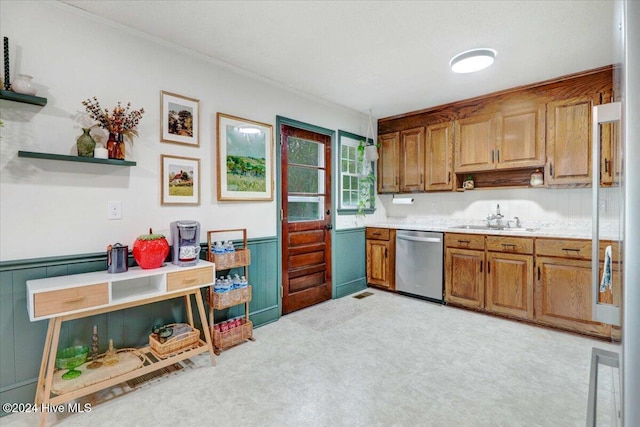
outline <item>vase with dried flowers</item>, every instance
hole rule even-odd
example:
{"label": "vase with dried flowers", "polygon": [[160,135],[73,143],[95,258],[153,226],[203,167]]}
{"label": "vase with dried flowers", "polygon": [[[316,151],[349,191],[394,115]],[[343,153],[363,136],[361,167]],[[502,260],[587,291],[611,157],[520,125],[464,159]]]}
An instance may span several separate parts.
{"label": "vase with dried flowers", "polygon": [[107,143],[108,157],[112,159],[125,160],[125,152],[124,139],[125,135],[132,143],[134,137],[138,136],[138,132],[136,128],[144,113],[144,107],[137,110],[131,110],[131,102],[127,102],[126,107],[123,107],[121,102],[118,102],[117,106],[110,110],[106,108],[103,109],[95,96],[82,102],[85,107],[87,112],[92,119],[97,121],[99,126],[105,129],[109,134],[109,138]]}

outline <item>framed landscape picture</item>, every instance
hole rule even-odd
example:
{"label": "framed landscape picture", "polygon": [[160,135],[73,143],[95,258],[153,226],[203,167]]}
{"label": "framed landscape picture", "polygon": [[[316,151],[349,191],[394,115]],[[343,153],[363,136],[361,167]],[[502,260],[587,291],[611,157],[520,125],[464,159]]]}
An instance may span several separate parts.
{"label": "framed landscape picture", "polygon": [[182,96],[164,91],[161,91],[161,141],[166,142],[194,146],[199,147],[199,100]]}
{"label": "framed landscape picture", "polygon": [[200,205],[200,160],[195,158],[161,155],[161,205]]}
{"label": "framed landscape picture", "polygon": [[261,200],[268,201],[273,200],[273,129],[271,125],[224,114],[218,112],[217,117],[218,136],[217,141],[217,157],[218,161],[217,176],[217,199],[222,201],[227,200]]}

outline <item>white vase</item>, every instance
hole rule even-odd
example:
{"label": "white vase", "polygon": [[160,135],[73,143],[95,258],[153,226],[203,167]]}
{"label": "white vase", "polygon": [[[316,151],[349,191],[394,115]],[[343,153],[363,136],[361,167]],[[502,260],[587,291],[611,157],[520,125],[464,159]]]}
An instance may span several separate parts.
{"label": "white vase", "polygon": [[21,74],[19,74],[17,78],[14,79],[11,85],[12,90],[17,93],[28,95],[34,95],[37,93],[37,89],[33,86],[32,81],[32,76]]}
{"label": "white vase", "polygon": [[94,158],[107,159],[108,159],[108,151],[106,148],[97,146],[96,147],[94,151]]}

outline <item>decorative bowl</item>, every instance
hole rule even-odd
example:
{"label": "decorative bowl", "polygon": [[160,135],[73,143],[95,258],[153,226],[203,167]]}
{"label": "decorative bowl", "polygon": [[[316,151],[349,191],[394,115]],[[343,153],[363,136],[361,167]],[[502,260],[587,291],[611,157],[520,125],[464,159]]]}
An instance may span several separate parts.
{"label": "decorative bowl", "polygon": [[74,369],[86,362],[89,350],[88,346],[72,346],[59,351],[56,356],[56,367],[60,369],[70,369],[67,373],[63,374],[62,378],[66,380],[75,378],[81,375],[80,371]]}

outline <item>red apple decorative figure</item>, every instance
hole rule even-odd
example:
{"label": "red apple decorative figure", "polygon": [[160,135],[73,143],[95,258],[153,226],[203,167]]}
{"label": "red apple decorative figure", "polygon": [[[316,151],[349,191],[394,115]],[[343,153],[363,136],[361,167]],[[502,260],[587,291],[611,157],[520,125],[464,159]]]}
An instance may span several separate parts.
{"label": "red apple decorative figure", "polygon": [[138,236],[133,245],[132,254],[138,265],[143,269],[152,269],[161,267],[170,250],[168,243],[163,234],[154,234],[150,227],[149,233]]}

